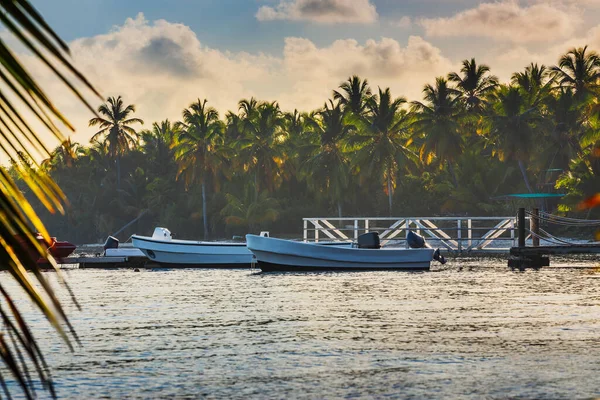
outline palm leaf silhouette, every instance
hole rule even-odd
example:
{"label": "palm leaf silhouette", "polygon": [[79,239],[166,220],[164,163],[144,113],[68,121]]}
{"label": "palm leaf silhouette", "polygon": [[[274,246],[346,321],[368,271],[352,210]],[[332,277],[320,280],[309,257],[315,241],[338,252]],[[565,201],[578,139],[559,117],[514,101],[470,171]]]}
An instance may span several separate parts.
{"label": "palm leaf silhouette", "polygon": [[[8,156],[20,176],[47,209],[52,212],[64,212],[65,196],[58,186],[47,176],[41,172],[37,159],[47,158],[50,153],[31,125],[35,122],[48,129],[59,143],[64,142],[64,136],[53,121],[58,121],[69,129],[74,129],[65,116],[61,113],[8,46],[0,38],[0,150]],[[73,340],[79,340],[51,286],[42,274],[36,262],[39,257],[47,260],[71,294],[71,299],[77,304],[70,289],[62,277],[55,261],[44,246],[35,239],[35,231],[40,232],[45,242],[49,243],[50,237],[43,224],[5,169],[0,166],[0,263],[15,279],[35,306],[42,312],[71,349]],[[70,61],[68,47],[56,34],[27,0],[0,0],[0,21],[9,32],[47,67],[81,101],[93,112],[93,109],[73,83],[81,84],[95,94],[100,95]],[[4,328],[0,338],[0,356],[27,398],[35,397],[31,376],[27,364],[32,365],[44,388],[55,396],[51,375],[42,353],[25,321],[4,286],[0,282],[0,293],[4,301],[0,313]],[[1,384],[6,394],[10,398],[4,377],[0,377]],[[33,271],[33,278],[27,271]],[[23,112],[27,112],[29,117],[24,116]]]}

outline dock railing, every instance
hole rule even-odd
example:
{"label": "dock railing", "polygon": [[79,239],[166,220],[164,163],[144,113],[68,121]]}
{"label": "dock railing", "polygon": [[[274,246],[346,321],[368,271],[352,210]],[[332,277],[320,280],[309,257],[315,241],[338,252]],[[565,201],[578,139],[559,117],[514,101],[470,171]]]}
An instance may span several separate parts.
{"label": "dock railing", "polygon": [[513,247],[517,245],[516,225],[517,221],[516,217],[396,217],[356,218],[349,217],[345,218],[303,218],[303,241],[345,241],[356,240],[360,234],[375,231],[379,233],[382,246],[408,246],[406,239],[408,232],[412,231],[423,236],[432,247],[439,247],[455,253],[486,252],[506,253]]}

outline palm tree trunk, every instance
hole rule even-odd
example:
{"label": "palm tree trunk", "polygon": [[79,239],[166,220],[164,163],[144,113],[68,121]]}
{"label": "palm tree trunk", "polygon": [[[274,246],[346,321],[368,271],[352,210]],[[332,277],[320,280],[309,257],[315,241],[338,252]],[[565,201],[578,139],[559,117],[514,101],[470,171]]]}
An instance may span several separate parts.
{"label": "palm tree trunk", "polygon": [[203,215],[204,235],[204,236],[205,241],[208,237],[208,230],[207,211],[206,192],[205,188],[205,184],[204,181],[201,185],[202,189],[202,201]]}
{"label": "palm tree trunk", "polygon": [[120,162],[120,157],[121,156],[117,155],[116,160],[117,178],[117,190],[120,190],[121,185]]}
{"label": "palm tree trunk", "polygon": [[518,162],[524,181],[529,193],[533,193],[533,191],[530,184],[527,176],[525,167],[522,161],[523,160],[518,160]]}
{"label": "palm tree trunk", "polygon": [[453,165],[450,161],[447,161],[447,164],[450,172],[453,179],[454,185],[456,189],[458,187],[458,183],[455,171]]}
{"label": "palm tree trunk", "polygon": [[391,218],[392,214],[392,190],[391,175],[391,171],[388,171],[387,184],[388,193],[389,211],[389,215]]}
{"label": "palm tree trunk", "polygon": [[255,172],[254,182],[255,190],[255,201],[258,201],[258,195],[259,191],[258,184],[258,167],[257,170]]}

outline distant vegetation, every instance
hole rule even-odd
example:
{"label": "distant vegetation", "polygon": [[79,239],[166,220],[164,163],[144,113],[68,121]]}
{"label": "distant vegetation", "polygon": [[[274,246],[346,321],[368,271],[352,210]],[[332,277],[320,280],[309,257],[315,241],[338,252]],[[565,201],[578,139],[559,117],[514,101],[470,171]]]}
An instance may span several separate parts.
{"label": "distant vegetation", "polygon": [[319,110],[286,112],[275,102],[241,99],[236,110],[220,116],[207,100],[199,99],[183,110],[181,120],[156,122],[143,131],[133,105],[126,105],[121,98],[110,98],[89,125],[100,127],[88,147],[66,140],[42,166],[63,189],[71,203],[66,218],[52,216],[40,207],[38,211],[53,234],[79,243],[96,241],[109,235],[145,211],[144,217],[121,235],[123,239],[134,232],[148,234],[154,226],[165,226],[184,238],[217,238],[263,229],[291,233],[300,231],[302,216],[353,216],[514,215],[517,204],[493,198],[511,193],[558,192],[568,195],[545,204],[553,211],[578,212],[577,204],[600,188],[600,80],[600,57],[588,48],[576,48],[563,55],[555,67],[532,64],[513,75],[510,83],[501,84],[487,66],[465,59],[462,69],[423,87],[423,101],[409,102],[384,88],[371,88],[366,79],[353,76],[341,84]]}

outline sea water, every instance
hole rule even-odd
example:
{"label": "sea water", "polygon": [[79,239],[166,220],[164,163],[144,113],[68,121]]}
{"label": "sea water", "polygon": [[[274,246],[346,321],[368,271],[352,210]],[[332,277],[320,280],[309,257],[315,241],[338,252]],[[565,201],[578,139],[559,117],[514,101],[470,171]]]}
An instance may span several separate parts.
{"label": "sea water", "polygon": [[[67,278],[83,310],[77,312],[64,289],[57,289],[81,342],[72,353],[23,297],[5,272],[0,278],[17,298],[51,366],[58,398],[276,398],[458,398],[462,399],[531,398],[592,398],[600,396],[600,274],[593,259],[576,266],[588,268],[544,268],[538,271],[517,272],[506,268],[506,260],[452,260],[427,272],[260,273],[248,270],[174,269],[140,270],[69,270]],[[54,273],[45,274],[55,284]]]}

